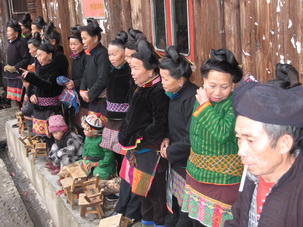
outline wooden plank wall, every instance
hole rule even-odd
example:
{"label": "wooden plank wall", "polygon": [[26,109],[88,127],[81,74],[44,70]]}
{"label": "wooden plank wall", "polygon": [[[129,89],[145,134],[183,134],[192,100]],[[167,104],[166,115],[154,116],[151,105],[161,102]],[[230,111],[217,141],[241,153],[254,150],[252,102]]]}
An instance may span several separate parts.
{"label": "wooden plank wall", "polygon": [[275,66],[277,62],[293,64],[299,72],[301,81],[302,81],[302,72],[303,68],[302,63],[302,28],[303,24],[302,17],[303,2],[301,0],[283,1],[279,0],[263,1],[247,1],[240,1],[240,9],[242,56],[242,60],[244,71],[249,71],[258,78],[262,82],[272,79],[275,75]]}
{"label": "wooden plank wall", "polygon": [[[243,65],[243,72],[250,72],[263,82],[273,78],[275,74],[274,69],[277,62],[291,63],[297,68],[301,75],[303,71],[302,42],[303,20],[302,14],[303,8],[303,0],[259,0],[255,1],[251,0],[191,0],[193,1],[195,34],[194,40],[195,44],[195,64],[197,67],[192,80],[199,85],[203,83],[198,71],[204,60],[208,58],[210,49],[228,48],[234,53],[239,63]],[[118,31],[122,30],[126,30],[130,27],[141,30],[147,35],[148,40],[152,40],[151,31],[150,1],[132,0],[105,0],[108,20],[99,20],[105,30],[102,38],[102,42],[106,47],[108,42],[113,39]],[[41,10],[40,14],[36,12],[36,15],[42,15],[49,20],[53,20],[57,26],[59,23],[62,30],[62,36],[67,37],[71,25],[78,24],[83,25],[84,21],[82,14],[81,0],[35,0],[38,12],[40,4]],[[66,53],[69,53],[67,39],[63,38],[63,43]],[[35,1],[33,0],[26,0],[29,2]]]}

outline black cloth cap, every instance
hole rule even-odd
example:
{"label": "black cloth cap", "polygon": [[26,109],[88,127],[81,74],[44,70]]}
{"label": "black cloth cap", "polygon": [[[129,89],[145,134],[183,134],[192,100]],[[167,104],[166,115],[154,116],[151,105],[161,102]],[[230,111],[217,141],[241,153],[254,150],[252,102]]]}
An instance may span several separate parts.
{"label": "black cloth cap", "polygon": [[[239,92],[234,93],[233,102],[234,102],[233,106],[237,115],[241,115],[260,122],[278,125],[284,125],[295,126],[300,128],[303,127],[303,87],[299,86],[286,90],[269,84],[260,84],[256,83],[250,84],[254,86],[246,86],[249,84],[242,83],[238,86]],[[246,87],[246,89],[241,88],[241,85]]]}

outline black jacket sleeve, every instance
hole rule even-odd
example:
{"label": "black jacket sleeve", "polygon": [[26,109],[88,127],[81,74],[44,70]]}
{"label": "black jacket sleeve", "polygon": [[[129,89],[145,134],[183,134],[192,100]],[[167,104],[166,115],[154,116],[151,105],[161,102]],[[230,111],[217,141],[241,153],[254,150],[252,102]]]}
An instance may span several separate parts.
{"label": "black jacket sleeve", "polygon": [[183,101],[181,108],[183,119],[177,119],[179,120],[186,121],[184,131],[178,133],[182,133],[183,137],[180,140],[170,144],[167,148],[167,158],[172,164],[181,160],[185,160],[189,157],[190,151],[190,142],[189,133],[192,114],[193,107],[195,102],[195,96],[193,96],[188,99],[184,100]]}
{"label": "black jacket sleeve", "polygon": [[[88,94],[90,101],[95,101],[105,88],[106,88],[108,77],[110,65],[108,57],[108,53],[105,51],[100,52],[95,58],[95,63],[97,66],[97,79],[92,87],[89,89]],[[86,90],[85,89],[85,86],[83,86],[84,89],[82,89],[82,87],[81,85],[81,90],[82,90]],[[85,85],[85,78],[84,80],[84,85]]]}

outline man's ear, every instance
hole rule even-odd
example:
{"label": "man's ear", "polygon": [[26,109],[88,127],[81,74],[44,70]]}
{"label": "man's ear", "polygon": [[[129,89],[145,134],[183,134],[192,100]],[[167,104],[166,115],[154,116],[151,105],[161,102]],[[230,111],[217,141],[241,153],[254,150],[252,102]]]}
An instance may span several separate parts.
{"label": "man's ear", "polygon": [[288,134],[286,134],[284,135],[279,138],[277,146],[279,146],[280,152],[283,156],[283,154],[287,154],[291,149],[293,146],[294,142],[293,137]]}

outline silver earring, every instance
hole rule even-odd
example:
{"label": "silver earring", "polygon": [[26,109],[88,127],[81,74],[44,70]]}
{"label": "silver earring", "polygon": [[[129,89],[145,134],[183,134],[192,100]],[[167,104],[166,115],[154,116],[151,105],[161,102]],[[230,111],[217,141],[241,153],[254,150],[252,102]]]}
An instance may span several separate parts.
{"label": "silver earring", "polygon": [[94,44],[97,44],[98,41],[96,40],[95,39]]}
{"label": "silver earring", "polygon": [[179,84],[179,87],[182,88],[183,86],[183,84]]}
{"label": "silver earring", "polygon": [[149,78],[152,78],[154,76],[151,74],[150,73]]}

